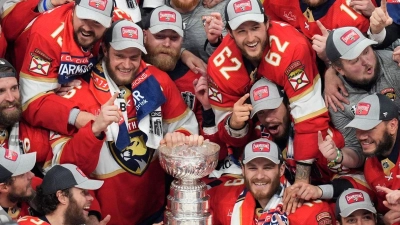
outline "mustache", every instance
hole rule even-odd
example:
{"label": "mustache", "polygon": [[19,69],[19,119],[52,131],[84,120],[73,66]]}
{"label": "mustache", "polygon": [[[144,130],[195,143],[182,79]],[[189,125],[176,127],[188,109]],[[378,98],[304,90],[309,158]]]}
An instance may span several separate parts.
{"label": "mustache", "polygon": [[83,32],[90,35],[91,36],[95,36],[95,33],[92,31],[87,31],[82,28],[80,28],[79,27],[78,32]]}
{"label": "mustache", "polygon": [[15,100],[11,102],[7,101],[5,102],[0,105],[0,109],[5,109],[11,106],[16,106],[14,107],[20,108],[21,104],[21,102],[16,100]]}

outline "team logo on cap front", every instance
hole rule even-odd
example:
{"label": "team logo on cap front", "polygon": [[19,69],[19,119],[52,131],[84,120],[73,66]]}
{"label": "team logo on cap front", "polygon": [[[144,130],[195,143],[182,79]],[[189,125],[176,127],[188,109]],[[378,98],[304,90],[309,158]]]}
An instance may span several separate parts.
{"label": "team logo on cap front", "polygon": [[99,10],[104,11],[106,9],[107,1],[108,0],[89,0],[89,6],[93,7]]}
{"label": "team logo on cap front", "polygon": [[138,39],[138,30],[134,27],[122,27],[121,29],[121,33],[123,38]]}
{"label": "team logo on cap front", "polygon": [[4,158],[5,158],[12,161],[16,161],[18,157],[18,156],[17,152],[7,149],[5,149],[5,153]]}
{"label": "team logo on cap front", "polygon": [[256,142],[252,144],[252,148],[253,152],[269,152],[270,150],[270,143],[266,142]]}
{"label": "team logo on cap front", "polygon": [[360,102],[357,106],[355,115],[361,115],[363,116],[368,115],[371,105],[368,103]]}
{"label": "team logo on cap front", "polygon": [[241,0],[243,1],[239,1],[233,4],[235,13],[245,12],[247,11],[251,11],[252,9],[252,5],[250,0]]}
{"label": "team logo on cap front", "polygon": [[350,204],[360,202],[364,202],[364,198],[363,193],[359,192],[353,192],[351,193],[346,195],[345,197],[348,204]]}
{"label": "team logo on cap front", "polygon": [[259,87],[253,90],[253,97],[255,101],[257,101],[265,98],[269,96],[269,91],[268,86],[261,86],[263,87]]}
{"label": "team logo on cap front", "polygon": [[160,11],[158,15],[159,15],[159,21],[162,22],[169,22],[173,23],[176,22],[176,13],[171,11]]}
{"label": "team logo on cap front", "polygon": [[350,45],[357,41],[360,37],[354,30],[350,30],[348,31],[342,35],[340,39],[347,45]]}

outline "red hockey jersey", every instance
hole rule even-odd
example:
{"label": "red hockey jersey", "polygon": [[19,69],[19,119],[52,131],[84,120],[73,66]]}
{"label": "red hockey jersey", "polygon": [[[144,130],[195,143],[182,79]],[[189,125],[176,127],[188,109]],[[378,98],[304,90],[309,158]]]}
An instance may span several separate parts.
{"label": "red hockey jersey", "polygon": [[37,217],[30,216],[27,216],[23,217],[18,220],[18,224],[21,225],[52,225],[48,223],[49,222],[44,221]]}
{"label": "red hockey jersey", "polygon": [[[366,34],[369,27],[369,18],[367,18],[347,4],[351,1],[345,0],[337,0],[329,1],[324,4],[328,9],[322,6],[318,7],[311,12],[306,10],[303,14],[300,4],[300,0],[264,0],[263,5],[267,16],[272,20],[282,21],[288,23],[296,28],[309,38],[311,39],[315,34],[321,35],[321,32],[315,21],[319,18],[313,18],[312,14],[315,12],[321,14],[321,10],[327,10],[323,16],[319,20],[326,28],[330,30],[341,27],[348,26],[352,26],[356,27]],[[375,0],[372,0],[373,4],[376,6]],[[310,18],[309,20],[306,15]]]}
{"label": "red hockey jersey", "polygon": [[30,29],[29,40],[28,45],[20,74],[20,79],[22,100],[24,109],[23,116],[30,124],[55,130],[61,133],[71,133],[75,127],[67,125],[70,111],[75,105],[59,96],[55,95],[52,91],[58,87],[60,83],[65,83],[81,75],[89,72],[97,61],[96,56],[98,51],[99,43],[96,44],[91,51],[82,49],[74,40],[73,35],[72,16],[74,4],[73,2],[45,12],[37,18],[35,22]]}
{"label": "red hockey jersey", "polygon": [[0,58],[4,58],[5,56],[5,55],[7,48],[7,43],[4,32],[1,25],[0,26]]}
{"label": "red hockey jersey", "polygon": [[[212,212],[213,224],[224,225],[230,225],[234,207],[239,196],[245,188],[244,180],[242,179],[228,181],[216,187],[209,189],[208,193],[210,196],[209,204]],[[291,225],[311,225],[330,224],[334,224],[335,218],[331,208],[328,203],[319,200],[317,201],[309,202],[305,203],[293,213],[288,216],[288,219]],[[241,223],[237,224],[256,225],[256,219],[267,219],[265,218],[258,218],[258,214],[254,198],[248,193],[242,207],[242,211],[246,207],[254,207],[253,214],[249,213],[243,215]],[[272,224],[276,224],[267,222],[264,225]]]}

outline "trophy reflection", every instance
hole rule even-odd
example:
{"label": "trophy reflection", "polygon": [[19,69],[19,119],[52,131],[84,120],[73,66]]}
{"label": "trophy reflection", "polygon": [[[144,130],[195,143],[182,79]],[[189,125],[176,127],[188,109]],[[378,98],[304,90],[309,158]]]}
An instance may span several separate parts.
{"label": "trophy reflection", "polygon": [[208,211],[209,207],[208,202],[209,197],[206,192],[207,189],[205,183],[199,179],[206,176],[214,170],[218,162],[219,149],[219,145],[206,141],[201,146],[191,147],[184,145],[171,148],[166,146],[159,147],[159,160],[162,167],[166,172],[175,178],[171,185],[170,192],[167,198],[167,208],[165,212],[164,224],[171,225],[208,225],[212,224],[212,220],[210,212]]}

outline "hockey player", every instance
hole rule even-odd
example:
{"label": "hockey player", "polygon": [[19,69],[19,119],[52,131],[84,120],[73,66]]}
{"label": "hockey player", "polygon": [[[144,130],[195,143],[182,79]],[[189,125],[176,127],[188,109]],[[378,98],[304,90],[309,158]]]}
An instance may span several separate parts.
{"label": "hockey player", "polygon": [[[72,89],[64,97],[79,105],[81,109],[97,115],[96,119],[83,127],[71,136],[52,134],[51,140],[53,151],[53,164],[64,163],[73,163],[79,166],[85,174],[91,174],[96,178],[105,181],[104,185],[95,193],[95,197],[99,202],[103,215],[110,214],[112,218],[109,224],[150,224],[156,221],[163,212],[165,197],[165,174],[161,167],[155,152],[166,132],[180,132],[184,134],[197,133],[198,127],[194,114],[185,104],[177,88],[167,74],[153,66],[146,64],[141,58],[141,54],[146,52],[143,43],[143,34],[140,28],[132,22],[122,20],[113,24],[104,36],[104,58],[93,70],[90,76],[80,77],[81,85]],[[127,210],[121,210],[120,206],[124,206]]]}

